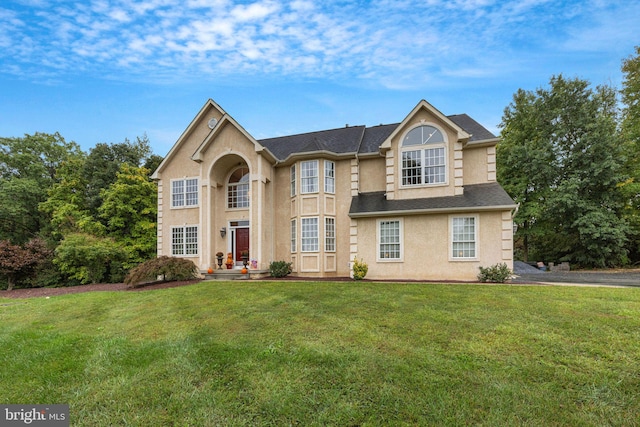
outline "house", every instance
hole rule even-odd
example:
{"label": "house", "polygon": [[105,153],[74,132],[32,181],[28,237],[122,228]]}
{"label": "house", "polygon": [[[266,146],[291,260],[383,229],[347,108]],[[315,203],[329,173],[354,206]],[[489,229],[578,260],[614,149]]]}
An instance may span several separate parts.
{"label": "house", "polygon": [[504,263],[513,266],[513,213],[517,205],[496,181],[496,145],[499,139],[466,114],[446,116],[424,100],[419,102],[400,123],[376,126],[353,126],[288,136],[257,140],[216,103],[208,99],[152,176],[158,182],[158,254],[191,259],[202,271],[216,266],[216,252],[232,253],[237,265],[241,265],[240,252],[248,250],[257,270],[267,270],[271,261],[291,261],[294,275],[306,277],[347,277],[354,257],[369,265],[369,279],[476,280],[478,267]]}

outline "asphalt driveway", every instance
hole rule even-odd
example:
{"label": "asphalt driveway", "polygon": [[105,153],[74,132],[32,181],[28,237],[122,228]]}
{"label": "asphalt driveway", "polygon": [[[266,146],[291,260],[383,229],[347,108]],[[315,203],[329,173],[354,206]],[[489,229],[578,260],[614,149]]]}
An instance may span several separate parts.
{"label": "asphalt driveway", "polygon": [[603,270],[587,271],[582,270],[565,272],[547,272],[541,271],[529,266],[524,266],[517,261],[514,265],[514,272],[516,276],[512,283],[567,284],[576,284],[608,286],[640,287],[640,269]]}

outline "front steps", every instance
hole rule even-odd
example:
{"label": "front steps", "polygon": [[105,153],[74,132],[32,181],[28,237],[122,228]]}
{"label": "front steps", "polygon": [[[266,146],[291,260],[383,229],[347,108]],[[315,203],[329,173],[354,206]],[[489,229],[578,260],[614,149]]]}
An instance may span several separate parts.
{"label": "front steps", "polygon": [[240,280],[257,279],[266,277],[270,274],[268,270],[259,270],[249,269],[247,274],[242,274],[241,269],[223,269],[221,270],[215,269],[212,274],[205,272],[203,273],[205,280],[227,281],[234,280]]}

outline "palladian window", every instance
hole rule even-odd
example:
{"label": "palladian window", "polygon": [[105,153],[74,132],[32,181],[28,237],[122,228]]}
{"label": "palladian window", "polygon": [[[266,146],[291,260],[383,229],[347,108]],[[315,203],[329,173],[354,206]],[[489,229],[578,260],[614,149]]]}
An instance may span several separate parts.
{"label": "palladian window", "polygon": [[245,167],[239,167],[231,175],[229,179],[227,188],[228,208],[245,208],[249,207],[249,190],[250,176],[249,169]]}
{"label": "palladian window", "polygon": [[413,129],[405,136],[402,145],[402,186],[408,186],[430,184],[438,184],[446,182],[446,156],[445,139],[443,133],[438,129],[432,126],[424,125]]}

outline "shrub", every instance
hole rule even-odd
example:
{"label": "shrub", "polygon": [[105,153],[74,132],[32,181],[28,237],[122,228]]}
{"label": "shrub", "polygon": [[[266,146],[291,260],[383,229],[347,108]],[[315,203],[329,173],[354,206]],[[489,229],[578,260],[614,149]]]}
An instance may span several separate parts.
{"label": "shrub", "polygon": [[286,276],[292,272],[292,263],[284,261],[272,261],[269,266],[269,271],[272,277],[279,278]]}
{"label": "shrub", "polygon": [[368,271],[368,265],[361,259],[359,262],[355,257],[353,263],[352,269],[353,267],[353,279],[356,280],[362,280],[366,275]]}
{"label": "shrub", "polygon": [[67,236],[56,249],[54,262],[59,268],[62,273],[68,274],[70,278],[78,280],[81,284],[94,283],[109,281],[113,271],[117,270],[128,257],[127,251],[112,239],[95,236],[83,233],[72,233]]}
{"label": "shrub", "polygon": [[23,245],[13,245],[10,241],[6,240],[0,241],[0,276],[5,276],[7,283],[7,290],[12,290],[14,286],[19,283],[35,276],[40,268],[51,259],[52,251],[48,249],[44,241],[38,238],[34,238]]}
{"label": "shrub", "polygon": [[142,284],[157,281],[160,276],[160,280],[165,281],[191,280],[199,277],[199,272],[197,267],[192,261],[185,259],[166,256],[162,256],[157,258],[146,261],[131,270],[125,278],[124,283],[130,287],[136,287]]}
{"label": "shrub", "polygon": [[480,272],[478,275],[478,279],[482,282],[487,282],[504,283],[511,278],[512,272],[505,263],[501,263],[488,267],[479,267]]}

